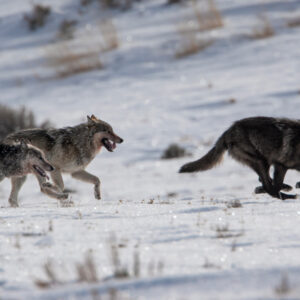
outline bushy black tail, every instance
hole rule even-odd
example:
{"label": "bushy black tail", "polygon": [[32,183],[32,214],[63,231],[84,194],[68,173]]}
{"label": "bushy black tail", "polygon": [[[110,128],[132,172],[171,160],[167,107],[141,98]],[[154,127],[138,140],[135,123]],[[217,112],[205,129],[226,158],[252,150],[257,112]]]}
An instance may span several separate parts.
{"label": "bushy black tail", "polygon": [[188,163],[184,165],[180,168],[179,173],[193,172],[200,171],[204,171],[210,169],[220,162],[222,159],[224,153],[227,149],[227,147],[225,143],[225,132],[218,140],[213,148],[204,156],[198,160]]}

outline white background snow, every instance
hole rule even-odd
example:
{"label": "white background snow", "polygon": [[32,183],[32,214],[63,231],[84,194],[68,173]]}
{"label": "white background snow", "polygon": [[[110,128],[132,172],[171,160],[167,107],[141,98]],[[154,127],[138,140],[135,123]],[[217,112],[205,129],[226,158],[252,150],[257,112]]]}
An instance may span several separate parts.
{"label": "white background snow", "polygon": [[[10,208],[7,200],[10,190],[10,180],[2,181],[0,188],[0,299],[182,299],[277,299],[283,297],[300,300],[300,200],[281,201],[266,195],[253,195],[253,189],[259,184],[255,173],[226,156],[221,166],[210,171],[194,174],[177,174],[181,165],[206,153],[220,134],[236,120],[244,117],[260,115],[299,118],[300,104],[300,27],[290,28],[286,26],[287,21],[300,15],[300,0],[254,0],[248,1],[232,0],[216,1],[224,19],[224,27],[205,33],[216,41],[205,50],[194,55],[180,59],[173,58],[180,39],[177,33],[178,22],[185,20],[191,9],[179,5],[165,6],[165,0],[147,0],[134,4],[134,8],[126,12],[112,11],[111,17],[118,31],[121,47],[100,57],[105,68],[60,79],[46,79],[53,70],[45,63],[45,47],[54,40],[59,23],[65,18],[81,18],[77,28],[95,27],[96,9],[88,9],[81,16],[78,12],[79,0],[35,1],[52,6],[52,13],[46,26],[32,33],[26,26],[22,16],[31,10],[30,0],[0,0],[0,103],[16,108],[24,105],[33,111],[39,123],[48,118],[58,127],[75,125],[85,121],[87,115],[93,114],[111,124],[115,130],[125,141],[112,153],[103,150],[86,169],[100,177],[102,184],[102,201],[94,200],[92,186],[65,176],[65,185],[78,191],[71,196],[74,207],[62,207],[54,200],[42,194],[34,177],[30,176],[20,194],[20,208]],[[100,282],[91,284],[77,282],[76,264],[83,262],[88,252],[92,253]],[[121,264],[131,273],[128,279],[114,279],[109,239],[113,236],[118,240]],[[258,24],[260,14],[266,14],[276,33],[270,39],[252,40],[247,37]],[[169,160],[160,160],[162,153],[170,143],[178,143],[192,152],[192,157]],[[42,290],[34,284],[37,279],[47,280],[43,265],[51,260],[60,283]],[[285,181],[294,186],[300,179],[300,174],[289,170]],[[140,259],[140,277],[132,276],[133,261],[137,254]],[[277,291],[284,278],[288,281],[288,291],[282,296]],[[243,205],[239,208],[231,208],[227,205],[237,200]],[[229,229],[224,232],[227,238],[218,237],[217,228]],[[112,287],[117,294],[116,298],[112,298]]]}

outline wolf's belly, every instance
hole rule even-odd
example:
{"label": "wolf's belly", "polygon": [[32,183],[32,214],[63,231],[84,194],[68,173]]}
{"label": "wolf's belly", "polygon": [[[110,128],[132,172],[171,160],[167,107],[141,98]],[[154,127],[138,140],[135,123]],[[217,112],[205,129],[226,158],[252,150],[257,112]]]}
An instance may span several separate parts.
{"label": "wolf's belly", "polygon": [[60,148],[58,149],[54,149],[56,150],[51,153],[47,153],[46,157],[51,164],[56,168],[62,171],[62,172],[71,173],[81,170],[85,169],[90,162],[94,159],[95,155],[94,151],[85,151],[87,152],[83,153],[80,151],[70,151],[70,149],[64,149]]}
{"label": "wolf's belly", "polygon": [[52,163],[55,168],[60,170],[63,172],[68,173],[72,173],[85,169],[92,159],[87,159],[83,161],[81,160],[63,160],[59,162],[56,160],[50,161],[50,163]]}

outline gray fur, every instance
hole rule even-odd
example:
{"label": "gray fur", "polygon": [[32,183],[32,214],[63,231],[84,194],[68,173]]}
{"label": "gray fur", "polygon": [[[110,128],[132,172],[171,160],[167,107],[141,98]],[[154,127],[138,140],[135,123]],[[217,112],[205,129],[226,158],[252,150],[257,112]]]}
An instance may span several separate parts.
{"label": "gray fur", "polygon": [[52,171],[54,168],[46,161],[41,152],[37,149],[27,146],[22,140],[20,145],[12,145],[0,144],[0,182],[5,178],[11,178],[12,188],[9,200],[10,205],[15,207],[19,205],[17,199],[18,195],[18,191],[22,185],[27,174],[31,173],[35,174],[37,178],[41,178],[45,181],[46,174],[45,171]]}
{"label": "gray fur", "polygon": [[[300,170],[300,122],[296,120],[285,119],[281,118],[259,117],[253,117],[240,120],[234,123],[228,130],[224,132],[215,145],[205,156],[198,160],[182,166],[179,172],[190,172],[207,170],[213,167],[221,160],[223,153],[227,150],[230,155],[236,160],[250,167],[258,174],[259,178],[263,185],[263,189],[258,189],[260,192],[265,191],[272,196],[283,200],[289,198],[296,198],[296,195],[288,195],[279,191],[283,189],[290,189],[290,186],[284,184],[283,180],[288,169]],[[274,172],[273,179],[270,178],[269,171],[272,164],[274,167]]]}
{"label": "gray fur", "polygon": [[112,127],[107,123],[98,119],[93,115],[87,118],[87,122],[73,127],[69,127],[58,129],[34,129],[24,130],[11,134],[5,139],[5,143],[13,144],[23,139],[28,143],[38,148],[43,151],[47,160],[55,167],[55,171],[50,174],[54,184],[53,186],[48,186],[41,178],[39,181],[42,191],[51,197],[61,200],[69,196],[64,192],[64,185],[61,172],[70,173],[74,178],[94,184],[94,194],[96,199],[101,199],[100,190],[100,182],[99,178],[89,173],[84,170],[93,159],[103,146],[111,153],[115,147],[115,143],[123,143],[122,139],[114,133]]}

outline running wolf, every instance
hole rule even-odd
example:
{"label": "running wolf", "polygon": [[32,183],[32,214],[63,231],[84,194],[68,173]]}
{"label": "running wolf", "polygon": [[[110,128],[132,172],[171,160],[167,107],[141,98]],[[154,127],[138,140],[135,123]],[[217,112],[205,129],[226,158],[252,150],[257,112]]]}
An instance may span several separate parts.
{"label": "running wolf", "polygon": [[[55,169],[50,175],[54,185],[45,182],[45,180],[38,178],[41,190],[49,196],[60,200],[68,199],[68,194],[64,192],[64,184],[61,172],[70,173],[72,177],[93,184],[94,186],[94,194],[96,199],[101,199],[100,188],[100,179],[84,170],[95,157],[102,147],[111,152],[116,148],[116,143],[122,143],[124,140],[115,134],[111,126],[107,123],[98,119],[93,114],[91,117],[87,116],[87,122],[73,127],[69,127],[58,129],[32,129],[24,130],[8,135],[4,141],[5,143],[12,144],[22,140],[38,148],[45,154],[45,158],[53,165]],[[20,177],[15,185],[15,189],[19,191],[21,184],[19,183],[25,179]]]}
{"label": "running wolf", "polygon": [[27,174],[31,173],[35,174],[38,179],[43,178],[43,180],[48,177],[45,171],[53,171],[54,169],[45,159],[42,153],[37,149],[32,147],[28,147],[22,140],[20,145],[10,145],[0,144],[0,182],[6,177],[11,178],[12,185],[12,189],[9,198],[9,202],[11,206],[16,207],[18,206],[17,195],[18,197],[18,191],[23,183],[25,179]]}
{"label": "running wolf", "polygon": [[[283,200],[288,199],[294,199],[298,196],[283,193],[279,190],[290,190],[291,187],[283,183],[285,175],[288,169],[294,169],[300,171],[300,121],[280,118],[262,117],[253,117],[240,120],[236,122],[227,130],[223,133],[214,146],[207,154],[198,160],[186,164],[181,167],[180,173],[188,172],[203,171],[210,169],[220,162],[226,150],[235,159],[253,169],[258,174],[259,179],[262,183],[262,187],[255,188],[257,193],[265,191],[272,196]],[[273,180],[269,175],[269,171],[272,164],[274,168]],[[295,186],[300,187],[299,183]]]}

